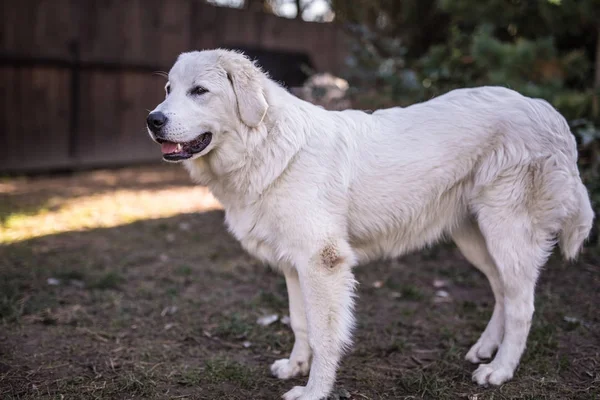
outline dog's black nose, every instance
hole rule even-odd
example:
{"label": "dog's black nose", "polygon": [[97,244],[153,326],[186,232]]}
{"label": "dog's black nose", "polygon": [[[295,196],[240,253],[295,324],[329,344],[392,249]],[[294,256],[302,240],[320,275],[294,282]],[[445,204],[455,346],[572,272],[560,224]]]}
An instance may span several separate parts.
{"label": "dog's black nose", "polygon": [[152,132],[156,132],[160,130],[166,123],[168,119],[162,112],[153,112],[148,115],[147,120],[147,124],[149,128]]}

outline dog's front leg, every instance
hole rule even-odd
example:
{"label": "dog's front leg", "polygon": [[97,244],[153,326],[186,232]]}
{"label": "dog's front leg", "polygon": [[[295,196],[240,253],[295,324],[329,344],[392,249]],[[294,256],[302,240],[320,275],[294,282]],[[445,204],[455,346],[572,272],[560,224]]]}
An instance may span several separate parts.
{"label": "dog's front leg", "polygon": [[351,270],[353,264],[353,255],[348,245],[344,243],[338,243],[325,246],[305,263],[297,266],[298,274],[306,311],[308,326],[308,337],[313,356],[310,374],[307,386],[296,386],[282,397],[286,400],[318,400],[326,398],[331,391],[335,382],[336,370],[344,349],[351,344],[351,333],[354,323],[353,311],[355,280]]}
{"label": "dog's front leg", "polygon": [[289,359],[282,359],[278,360],[271,365],[271,371],[274,376],[280,379],[288,379],[300,375],[307,375],[310,368],[311,351],[308,340],[308,332],[305,308],[301,289],[298,274],[295,268],[290,265],[284,269],[284,272],[288,294],[291,325],[295,338],[294,346]]}

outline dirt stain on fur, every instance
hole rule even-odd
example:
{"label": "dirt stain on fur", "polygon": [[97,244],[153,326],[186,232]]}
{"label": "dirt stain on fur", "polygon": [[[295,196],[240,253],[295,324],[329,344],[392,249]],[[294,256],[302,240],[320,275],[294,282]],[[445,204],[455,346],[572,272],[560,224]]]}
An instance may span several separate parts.
{"label": "dirt stain on fur", "polygon": [[338,266],[343,263],[344,259],[340,254],[336,246],[332,245],[326,245],[322,250],[320,254],[321,261],[326,268],[332,270]]}

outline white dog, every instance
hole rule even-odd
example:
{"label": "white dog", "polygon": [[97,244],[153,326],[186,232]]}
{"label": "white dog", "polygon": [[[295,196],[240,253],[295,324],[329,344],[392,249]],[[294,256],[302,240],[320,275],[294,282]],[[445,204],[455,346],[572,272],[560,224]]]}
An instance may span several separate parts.
{"label": "white dog", "polygon": [[[286,399],[318,400],[330,394],[342,354],[351,343],[355,281],[351,268],[374,258],[396,257],[440,240],[445,236],[451,237],[467,259],[488,277],[495,299],[494,311],[485,331],[468,352],[465,359],[480,364],[472,376],[479,385],[498,385],[511,379],[524,350],[534,310],[534,288],[539,273],[557,240],[566,259],[575,258],[592,225],[593,213],[587,192],[578,174],[576,143],[563,117],[545,101],[524,97],[509,89],[494,87],[456,90],[425,103],[367,113],[354,110],[330,112],[296,98],[274,82],[242,54],[224,50],[182,53],[169,73],[165,99],[147,118],[150,136],[160,144],[166,161],[182,161],[194,180],[208,186],[225,208],[227,226],[248,252],[284,272],[288,290],[291,324],[296,340],[289,359],[276,360],[270,371],[281,380],[311,372],[306,386],[296,386],[282,397]],[[498,351],[490,363],[482,363]]]}

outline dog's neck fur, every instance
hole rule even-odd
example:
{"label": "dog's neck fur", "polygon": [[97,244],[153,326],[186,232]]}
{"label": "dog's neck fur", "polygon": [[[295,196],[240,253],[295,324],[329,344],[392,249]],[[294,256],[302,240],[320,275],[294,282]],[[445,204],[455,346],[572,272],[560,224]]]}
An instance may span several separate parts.
{"label": "dog's neck fur", "polygon": [[[269,108],[263,122],[255,129],[239,123],[236,131],[223,133],[236,138],[236,140],[228,140],[226,145],[215,148],[207,155],[184,163],[192,178],[199,184],[206,185],[226,208],[247,205],[257,202],[277,178],[283,174],[296,155],[309,139],[307,135],[315,130],[309,130],[311,114],[325,111],[294,96],[276,83],[264,76],[265,95]],[[270,116],[277,111],[277,121]]]}

